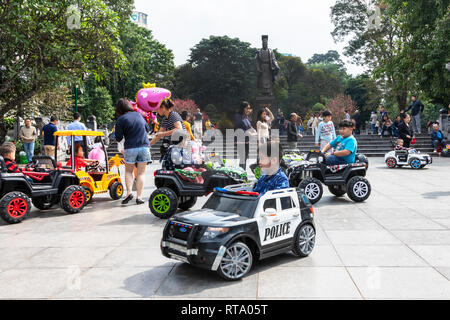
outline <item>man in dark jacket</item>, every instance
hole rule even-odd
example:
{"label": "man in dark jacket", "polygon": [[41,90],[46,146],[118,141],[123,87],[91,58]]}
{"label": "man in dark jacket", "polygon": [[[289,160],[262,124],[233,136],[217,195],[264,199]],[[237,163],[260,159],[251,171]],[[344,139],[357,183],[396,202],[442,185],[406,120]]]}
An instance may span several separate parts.
{"label": "man in dark jacket", "polygon": [[358,109],[356,110],[355,111],[355,112],[353,116],[353,120],[355,121],[355,134],[360,134],[360,113]]}
{"label": "man in dark jacket", "polygon": [[411,103],[409,107],[404,111],[407,112],[411,109],[411,115],[412,119],[413,129],[417,134],[421,134],[421,129],[420,114],[424,111],[424,107],[423,103],[419,100],[417,100],[415,96],[411,96]]}

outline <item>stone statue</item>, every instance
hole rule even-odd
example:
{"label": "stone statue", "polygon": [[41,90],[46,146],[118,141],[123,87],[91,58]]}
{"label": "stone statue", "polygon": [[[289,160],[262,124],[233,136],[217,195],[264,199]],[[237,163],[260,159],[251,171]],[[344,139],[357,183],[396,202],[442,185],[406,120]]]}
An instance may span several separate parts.
{"label": "stone statue", "polygon": [[274,54],[273,50],[268,48],[268,36],[263,34],[262,39],[262,49],[260,49],[255,58],[255,65],[258,79],[257,83],[258,91],[258,96],[273,96],[273,85],[276,79],[276,77],[280,69]]}

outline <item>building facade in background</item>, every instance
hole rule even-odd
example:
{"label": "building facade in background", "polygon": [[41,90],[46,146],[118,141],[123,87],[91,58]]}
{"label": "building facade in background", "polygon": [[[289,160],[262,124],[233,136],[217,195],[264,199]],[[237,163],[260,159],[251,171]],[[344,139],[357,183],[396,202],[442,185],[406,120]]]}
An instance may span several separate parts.
{"label": "building facade in background", "polygon": [[136,11],[133,11],[133,12],[130,18],[132,22],[136,23],[137,24],[142,27],[147,28],[148,24],[147,21],[148,15],[144,13]]}

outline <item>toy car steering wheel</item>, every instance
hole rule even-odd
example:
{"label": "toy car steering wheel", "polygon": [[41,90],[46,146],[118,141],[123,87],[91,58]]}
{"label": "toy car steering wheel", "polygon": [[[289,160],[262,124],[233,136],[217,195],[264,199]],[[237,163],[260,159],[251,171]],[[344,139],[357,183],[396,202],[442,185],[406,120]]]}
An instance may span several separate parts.
{"label": "toy car steering wheel", "polygon": [[37,166],[39,162],[39,160],[34,160],[30,162],[26,165],[25,169],[28,171],[31,169],[35,169]]}
{"label": "toy car steering wheel", "polygon": [[323,152],[321,151],[315,150],[317,151],[312,151],[307,154],[306,161],[310,161],[312,157],[313,158],[316,158],[318,163],[321,156],[323,160],[324,158],[325,160],[325,156]]}
{"label": "toy car steering wheel", "polygon": [[99,161],[97,161],[87,166],[86,167],[87,170],[90,171],[96,171],[94,170],[98,169],[99,165],[100,165]]}

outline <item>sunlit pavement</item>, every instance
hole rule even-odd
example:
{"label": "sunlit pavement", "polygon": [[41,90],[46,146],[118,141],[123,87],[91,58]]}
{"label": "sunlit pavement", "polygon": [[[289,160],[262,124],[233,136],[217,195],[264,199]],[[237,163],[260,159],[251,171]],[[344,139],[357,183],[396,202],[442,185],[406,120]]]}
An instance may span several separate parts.
{"label": "sunlit pavement", "polygon": [[[150,213],[147,203],[138,207],[134,201],[125,206],[106,195],[99,196],[79,214],[69,215],[59,208],[43,212],[33,209],[31,216],[18,225],[8,225],[0,221],[0,298],[87,299],[107,298],[162,299],[450,299],[450,159],[435,159],[432,165],[418,171],[407,168],[389,170],[380,158],[371,158],[368,178],[372,186],[372,194],[365,203],[356,204],[346,197],[334,198],[325,187],[323,199],[315,206],[315,216],[318,230],[316,247],[310,257],[299,259],[289,253],[258,262],[247,277],[237,282],[225,282],[215,274],[163,257],[159,249],[161,234],[165,221],[159,220]],[[148,199],[153,189],[153,171],[160,165],[153,165],[148,168],[144,198]],[[207,198],[201,198],[193,209],[200,208]]]}

